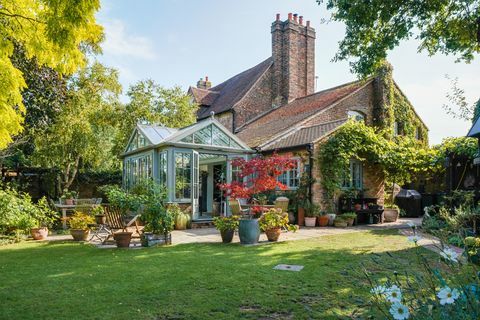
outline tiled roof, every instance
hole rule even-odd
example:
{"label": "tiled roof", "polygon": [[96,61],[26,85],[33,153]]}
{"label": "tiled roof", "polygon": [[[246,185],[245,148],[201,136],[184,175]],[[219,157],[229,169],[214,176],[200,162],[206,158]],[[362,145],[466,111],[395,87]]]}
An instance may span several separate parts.
{"label": "tiled roof", "polygon": [[351,94],[368,82],[362,81],[356,81],[347,84],[318,92],[314,94],[297,99],[284,106],[274,109],[255,119],[240,128],[237,134],[240,138],[251,147],[257,147],[267,142],[272,138],[282,132],[293,127],[295,125],[318,112],[328,107],[334,103]]}
{"label": "tiled roof", "polygon": [[217,114],[230,110],[237,102],[241,100],[257,80],[269,69],[272,64],[272,58],[270,57],[256,66],[245,71],[208,90],[195,88],[191,87],[190,89],[197,103],[208,106],[200,109],[197,115],[198,119],[202,119],[209,116],[212,111],[213,111]]}
{"label": "tiled roof", "polygon": [[327,134],[335,129],[347,121],[347,119],[342,119],[337,121],[306,127],[302,127],[282,137],[275,141],[271,144],[269,144],[262,148],[263,151],[267,151],[304,145],[316,141]]}

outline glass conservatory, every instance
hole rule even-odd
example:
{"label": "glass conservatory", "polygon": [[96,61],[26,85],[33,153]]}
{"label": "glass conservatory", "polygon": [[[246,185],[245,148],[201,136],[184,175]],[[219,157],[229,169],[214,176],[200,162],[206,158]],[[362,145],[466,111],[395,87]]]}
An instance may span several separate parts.
{"label": "glass conservatory", "polygon": [[255,152],[216,120],[211,117],[184,128],[176,129],[156,125],[144,124],[138,124],[133,132],[123,155],[123,186],[128,189],[141,180],[151,178],[167,187],[169,201],[183,204],[191,205],[193,220],[211,219],[212,216],[225,212],[227,208],[223,194],[217,186],[221,183],[229,183],[233,180],[238,178],[238,170],[232,166],[229,160],[240,157],[247,158]]}

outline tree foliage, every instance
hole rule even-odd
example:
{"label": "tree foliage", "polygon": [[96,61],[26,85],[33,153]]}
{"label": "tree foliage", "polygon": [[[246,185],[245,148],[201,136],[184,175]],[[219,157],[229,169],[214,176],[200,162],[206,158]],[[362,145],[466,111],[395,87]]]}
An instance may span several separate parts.
{"label": "tree foliage", "polygon": [[398,46],[400,42],[414,37],[420,41],[419,51],[425,50],[431,55],[438,53],[457,55],[459,61],[470,62],[480,51],[480,2],[476,0],[433,0],[429,1],[419,0],[400,1],[394,0],[374,0],[370,1],[358,0],[317,0],[318,4],[326,2],[327,9],[332,10],[332,20],[344,22],[346,26],[345,38],[340,43],[339,50],[334,60],[345,60],[352,57],[356,60],[350,64],[354,72],[363,76],[373,74],[387,56],[387,52]]}
{"label": "tree foliage", "polygon": [[[458,86],[458,78],[451,79],[452,86],[450,92],[448,92],[446,96],[450,104],[444,104],[443,107],[446,112],[454,118],[474,123],[480,114],[480,99],[475,103],[470,104],[465,96],[465,91]],[[446,79],[450,79],[447,75]]]}
{"label": "tree foliage", "polygon": [[17,44],[23,48],[25,56],[29,59],[35,57],[38,65],[51,67],[62,74],[71,74],[81,66],[85,64],[85,51],[99,51],[97,44],[103,37],[102,29],[95,21],[95,14],[100,6],[99,0],[82,0],[74,1],[52,0],[45,1],[39,0],[2,0],[0,7],[0,32],[2,39],[0,47],[0,107],[0,150],[12,142],[12,137],[22,131],[25,112],[21,91],[27,87],[23,73],[14,65],[12,58]]}
{"label": "tree foliage", "polygon": [[108,68],[98,63],[93,63],[92,65],[81,70],[71,78],[68,84],[67,101],[57,117],[54,124],[48,128],[44,134],[36,137],[35,143],[37,149],[33,158],[39,165],[60,168],[62,172],[62,188],[68,188],[76,176],[80,167],[101,170],[106,170],[119,165],[117,159],[112,156],[112,150],[117,132],[117,119],[115,115],[118,108],[121,86],[118,81],[118,74],[116,70]]}
{"label": "tree foliage", "polygon": [[171,88],[165,88],[157,84],[152,80],[142,80],[130,87],[127,93],[130,100],[116,115],[121,120],[119,134],[117,138],[116,154],[118,155],[123,152],[130,136],[137,123],[143,121],[150,123],[160,124],[168,127],[177,128],[183,127],[191,124],[196,121],[196,114],[197,106],[192,101],[191,97],[178,86]]}

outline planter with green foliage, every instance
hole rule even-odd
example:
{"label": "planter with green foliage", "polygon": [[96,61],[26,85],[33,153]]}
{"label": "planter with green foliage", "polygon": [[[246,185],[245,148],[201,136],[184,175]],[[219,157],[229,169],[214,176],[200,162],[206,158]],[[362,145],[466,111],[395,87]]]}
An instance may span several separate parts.
{"label": "planter with green foliage", "polygon": [[325,211],[321,211],[319,216],[318,217],[318,223],[320,227],[324,227],[328,226],[329,220],[329,218],[326,212]]}
{"label": "planter with green foliage", "polygon": [[75,191],[69,191],[66,189],[64,189],[62,195],[60,199],[62,200],[65,205],[73,205],[78,195],[79,194]]}
{"label": "planter with green foliage", "polygon": [[94,218],[84,213],[80,212],[76,212],[69,220],[70,232],[72,236],[75,241],[86,241],[89,235],[90,230],[89,225],[95,223]]}
{"label": "planter with green foliage", "polygon": [[354,223],[357,216],[357,214],[353,212],[347,212],[349,213],[344,213],[339,216],[340,217],[346,221],[348,226],[353,226]]}
{"label": "planter with green foliage", "polygon": [[315,227],[316,224],[317,218],[320,214],[320,206],[313,204],[309,201],[307,200],[304,205],[305,209],[305,226],[308,227]]}
{"label": "planter with green foliage", "polygon": [[334,221],[334,225],[335,227],[346,228],[348,225],[347,219],[344,218],[340,215],[336,217]]}
{"label": "planter with green foliage", "polygon": [[174,216],[175,222],[175,230],[183,230],[187,229],[187,227],[190,221],[190,215],[186,212],[183,211],[177,203],[170,203],[172,204],[168,204],[168,211]]}
{"label": "planter with green foliage", "polygon": [[398,206],[394,205],[392,205],[388,207],[386,206],[384,209],[383,216],[384,214],[384,222],[396,222],[399,216],[399,211]]}
{"label": "planter with green foliage", "polygon": [[268,241],[277,241],[281,233],[282,228],[289,231],[296,231],[297,227],[289,224],[288,215],[287,213],[284,213],[279,209],[272,208],[262,215],[259,221],[261,230],[264,231],[267,237]]}
{"label": "planter with green foliage", "polygon": [[222,241],[224,243],[228,243],[232,242],[235,231],[238,229],[239,223],[239,216],[233,215],[232,216],[226,217],[215,217],[213,218],[213,222],[217,230],[219,230],[221,235]]}

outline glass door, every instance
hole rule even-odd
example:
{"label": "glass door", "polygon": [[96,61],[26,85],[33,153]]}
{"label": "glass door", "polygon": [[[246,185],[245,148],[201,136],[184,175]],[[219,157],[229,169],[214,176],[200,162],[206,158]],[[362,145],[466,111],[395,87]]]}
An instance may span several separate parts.
{"label": "glass door", "polygon": [[192,204],[192,218],[195,220],[199,218],[200,209],[199,206],[199,187],[200,183],[199,178],[200,180],[199,173],[199,153],[195,151],[192,151],[192,170],[191,174],[192,194],[191,192],[192,198],[191,202]]}

